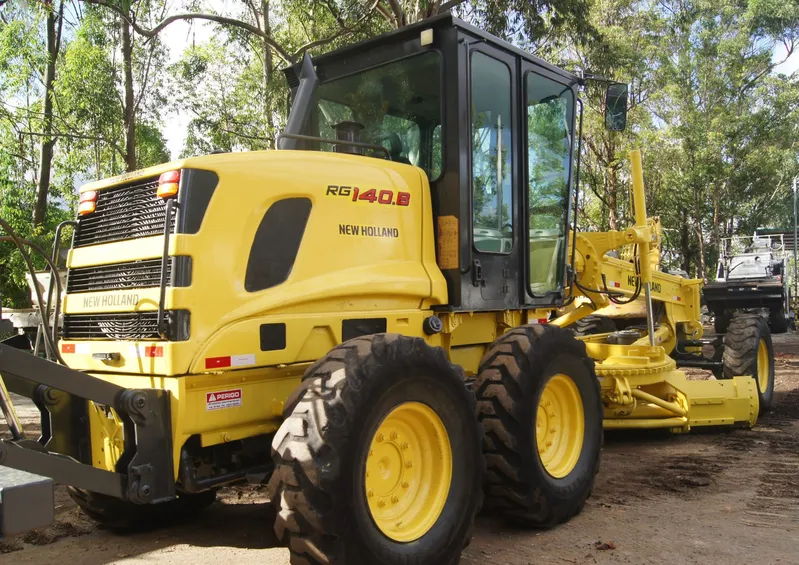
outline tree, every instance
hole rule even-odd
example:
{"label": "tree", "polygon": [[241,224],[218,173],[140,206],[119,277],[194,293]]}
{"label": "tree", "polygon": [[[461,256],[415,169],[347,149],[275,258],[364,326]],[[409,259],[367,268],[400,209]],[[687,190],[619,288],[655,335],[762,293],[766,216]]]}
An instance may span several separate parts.
{"label": "tree", "polygon": [[742,231],[749,232],[775,221],[775,204],[786,195],[792,171],[796,171],[796,77],[774,77],[771,71],[779,61],[772,61],[774,46],[781,43],[792,54],[798,36],[794,9],[768,1],[703,0],[648,3],[607,0],[596,0],[591,14],[601,41],[574,46],[579,68],[631,84],[629,129],[622,133],[608,132],[602,127],[603,88],[589,86],[585,98],[585,135],[582,169],[586,204],[581,211],[583,224],[594,229],[619,229],[630,222],[626,154],[634,146],[643,149],[649,212],[659,214],[664,228],[664,255],[667,266],[678,266],[703,278],[716,260],[721,237]]}
{"label": "tree", "polygon": [[592,6],[590,23],[597,33],[597,40],[588,42],[574,42],[571,47],[577,70],[585,74],[591,74],[629,84],[630,88],[628,127],[623,133],[606,130],[604,122],[606,82],[589,81],[583,96],[583,130],[584,136],[581,168],[583,189],[591,195],[589,206],[594,213],[583,217],[593,228],[601,230],[618,229],[628,220],[628,197],[629,179],[625,177],[627,151],[640,141],[641,133],[652,129],[651,116],[646,105],[653,91],[659,88],[661,81],[654,59],[659,49],[658,29],[660,24],[650,9],[633,0],[596,0]]}
{"label": "tree", "polygon": [[140,39],[134,31],[134,22],[141,22],[146,25],[162,20],[167,8],[166,2],[159,0],[135,0],[113,4],[114,9],[103,14],[102,18],[114,31],[114,40],[118,43],[121,61],[113,64],[119,68],[118,75],[123,78],[117,79],[122,94],[119,98],[124,128],[124,148],[123,155],[126,171],[132,171],[138,168],[139,164],[136,153],[137,126],[140,116],[148,104],[163,105],[164,100],[160,87],[160,81],[165,63],[166,52],[157,34]]}
{"label": "tree", "polygon": [[[273,80],[276,61],[282,65],[297,62],[306,51],[335,45],[344,39],[361,38],[374,12],[376,0],[371,4],[351,2],[340,5],[326,0],[315,0],[309,3],[289,0],[273,4],[273,0],[247,0],[224,14],[201,11],[174,14],[147,22],[133,8],[138,5],[134,1],[129,7],[112,0],[83,0],[87,3],[104,7],[116,15],[146,43],[153,41],[175,21],[212,22],[219,25],[226,41],[214,45],[215,52],[190,49],[177,72],[179,77],[197,88],[197,76],[185,74],[187,70],[212,70],[214,61],[227,60],[226,72],[236,76],[225,79],[238,90],[247,89],[246,97],[261,103],[258,108],[249,100],[243,102],[242,107],[219,106],[218,98],[206,106],[210,115],[220,111],[225,116],[216,116],[197,113],[197,121],[191,124],[190,141],[206,147],[204,136],[218,137],[222,147],[232,147],[233,141],[226,142],[221,139],[238,135],[243,146],[257,149],[274,146],[274,139],[284,112],[286,93],[282,80]],[[180,96],[181,100],[198,109],[202,104],[201,99],[207,98],[201,86],[196,100],[190,101],[191,96]],[[248,124],[248,133],[244,133],[243,124]]]}
{"label": "tree", "polygon": [[46,47],[47,61],[44,79],[43,130],[43,137],[41,144],[38,185],[36,192],[36,199],[33,209],[32,220],[35,227],[43,222],[45,216],[50,185],[52,158],[56,139],[53,135],[53,114],[54,84],[56,76],[56,65],[61,48],[64,16],[64,0],[59,1],[57,10],[52,0],[44,0],[43,5],[46,15]]}
{"label": "tree", "polygon": [[783,43],[790,55],[794,50],[799,33],[798,20],[789,21],[782,7],[773,2],[752,1],[744,4],[727,0],[700,0],[692,3],[662,3],[662,12],[670,30],[658,61],[667,82],[652,100],[652,112],[664,125],[661,133],[672,141],[679,155],[667,175],[673,191],[672,209],[681,210],[681,252],[686,257],[696,254],[696,276],[705,277],[708,264],[715,262],[721,237],[742,229],[752,229],[774,215],[764,205],[781,183],[787,189],[782,168],[791,149],[784,136],[796,121],[796,106],[779,102],[784,91],[796,88],[796,80],[773,78],[770,73],[776,64],[771,56],[777,42]]}

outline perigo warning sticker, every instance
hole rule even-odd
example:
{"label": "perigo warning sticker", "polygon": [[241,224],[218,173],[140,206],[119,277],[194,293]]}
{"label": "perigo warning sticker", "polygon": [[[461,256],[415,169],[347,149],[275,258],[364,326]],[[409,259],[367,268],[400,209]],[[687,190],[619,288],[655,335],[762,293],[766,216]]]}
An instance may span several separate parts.
{"label": "perigo warning sticker", "polygon": [[223,391],[206,393],[206,407],[207,411],[242,406],[242,389],[234,389]]}

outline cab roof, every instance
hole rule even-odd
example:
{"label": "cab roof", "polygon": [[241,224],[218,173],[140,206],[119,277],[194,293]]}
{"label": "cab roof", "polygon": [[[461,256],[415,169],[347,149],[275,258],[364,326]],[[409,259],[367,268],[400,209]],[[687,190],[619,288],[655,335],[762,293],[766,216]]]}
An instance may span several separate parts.
{"label": "cab roof", "polygon": [[[437,29],[454,28],[487,43],[512,55],[536,64],[562,77],[570,84],[579,83],[583,80],[576,75],[554,65],[521,49],[454,16],[448,11],[438,15],[384,34],[325,53],[312,59],[314,64],[324,66],[327,62],[345,59],[356,53],[361,53],[373,50],[379,50],[382,46],[395,44],[412,38],[427,29]],[[299,83],[299,72],[303,63],[299,62],[283,70],[290,88],[295,89]]]}

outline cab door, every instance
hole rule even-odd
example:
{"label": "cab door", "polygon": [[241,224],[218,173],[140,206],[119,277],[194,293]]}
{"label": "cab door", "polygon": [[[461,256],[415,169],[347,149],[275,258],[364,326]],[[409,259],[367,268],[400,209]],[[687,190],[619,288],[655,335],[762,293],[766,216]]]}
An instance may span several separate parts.
{"label": "cab door", "polygon": [[519,267],[522,255],[519,243],[518,159],[519,123],[517,96],[516,58],[476,41],[468,52],[468,82],[470,194],[470,213],[462,224],[471,238],[471,253],[470,278],[463,283],[463,308],[484,310],[514,309],[519,307],[520,289]]}
{"label": "cab door", "polygon": [[573,198],[575,152],[577,148],[575,116],[577,94],[575,87],[566,78],[540,66],[526,62],[522,66],[523,117],[522,146],[521,152],[523,176],[520,193],[522,216],[520,232],[524,232],[523,245],[526,249],[524,257],[525,304],[545,307],[558,304],[563,299],[568,247],[570,243],[566,239]]}

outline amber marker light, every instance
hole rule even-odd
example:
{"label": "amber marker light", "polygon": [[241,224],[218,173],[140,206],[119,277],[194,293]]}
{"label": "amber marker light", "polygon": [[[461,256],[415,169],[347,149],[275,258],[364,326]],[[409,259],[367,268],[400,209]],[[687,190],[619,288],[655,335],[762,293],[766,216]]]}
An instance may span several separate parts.
{"label": "amber marker light", "polygon": [[166,172],[160,175],[158,183],[157,195],[162,198],[166,199],[177,195],[179,189],[180,175],[180,170],[175,170]]}
{"label": "amber marker light", "polygon": [[80,194],[78,213],[81,216],[95,212],[98,195],[96,191],[88,191]]}

